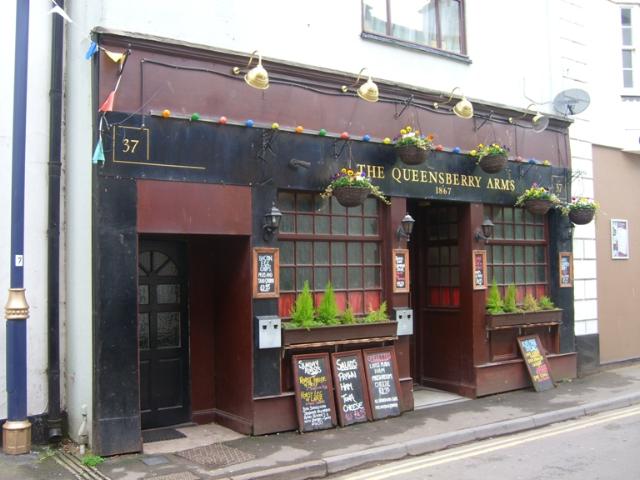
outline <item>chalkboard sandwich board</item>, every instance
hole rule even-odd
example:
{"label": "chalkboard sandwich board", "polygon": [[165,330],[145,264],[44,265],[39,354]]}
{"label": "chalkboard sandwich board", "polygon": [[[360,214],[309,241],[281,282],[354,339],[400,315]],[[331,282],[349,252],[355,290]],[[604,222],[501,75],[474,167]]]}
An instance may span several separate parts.
{"label": "chalkboard sandwich board", "polygon": [[266,248],[258,247],[253,249],[253,298],[275,298],[279,297],[279,249],[275,248]]}
{"label": "chalkboard sandwich board", "polygon": [[397,416],[401,414],[400,393],[400,386],[394,347],[383,347],[363,350],[364,361],[370,400],[373,418],[376,420],[392,416]]}
{"label": "chalkboard sandwich board", "polygon": [[555,387],[551,376],[550,367],[539,338],[538,335],[530,335],[517,338],[518,345],[535,389],[538,392],[547,390]]}
{"label": "chalkboard sandwich board", "polygon": [[300,432],[305,432],[330,428],[336,425],[336,416],[333,392],[333,387],[329,355],[325,353],[297,355],[292,356],[294,379],[295,395],[299,428]]}
{"label": "chalkboard sandwich board", "polygon": [[366,380],[364,372],[362,352],[359,350],[331,354],[333,374],[336,390],[336,395],[338,411],[338,418],[341,426],[345,426],[357,423],[365,422],[372,419]]}

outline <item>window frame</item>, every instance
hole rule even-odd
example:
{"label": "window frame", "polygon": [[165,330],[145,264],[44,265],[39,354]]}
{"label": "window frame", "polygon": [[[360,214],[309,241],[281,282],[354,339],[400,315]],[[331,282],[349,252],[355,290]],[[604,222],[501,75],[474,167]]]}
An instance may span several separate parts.
{"label": "window frame", "polygon": [[[303,289],[298,284],[298,268],[311,268],[311,278],[309,278],[309,286],[313,296],[316,307],[318,297],[324,292],[324,284],[316,289],[316,268],[328,268],[328,279],[331,280],[334,268],[344,268],[344,287],[337,287],[332,280],[335,293],[344,293],[347,304],[351,292],[362,295],[362,311],[354,309],[356,315],[363,315],[367,313],[368,305],[366,304],[367,292],[378,292],[378,303],[382,303],[385,298],[385,268],[387,264],[384,254],[384,244],[382,220],[382,211],[376,199],[371,198],[367,200],[375,202],[376,214],[372,215],[366,212],[364,205],[359,207],[361,211],[355,215],[349,213],[350,208],[344,208],[344,213],[333,213],[333,205],[336,200],[332,197],[328,200],[331,204],[328,212],[315,210],[305,211],[298,210],[298,195],[311,195],[314,204],[319,196],[319,192],[282,189],[277,194],[285,193],[294,195],[294,209],[290,210],[280,207],[283,215],[308,215],[314,218],[318,216],[325,216],[329,218],[329,225],[333,224],[331,218],[345,217],[345,225],[347,229],[345,234],[321,233],[315,233],[316,222],[312,219],[313,233],[297,233],[294,222],[294,231],[290,232],[279,230],[278,237],[280,252],[280,278],[283,279],[282,268],[290,268],[294,269],[293,290],[286,289],[281,285],[280,296],[292,294],[296,297]],[[297,263],[297,245],[301,242],[311,243],[310,264]],[[315,253],[316,243],[328,243],[328,263],[316,263]],[[332,244],[345,244],[345,254],[344,263],[332,263],[333,249]],[[363,218],[362,233],[353,235],[349,234],[349,218]],[[373,263],[366,263],[366,244],[376,244],[378,251],[378,260]],[[282,242],[291,242],[293,246],[293,263],[286,263],[282,253]],[[379,275],[377,279],[378,286],[367,286],[366,268],[378,269]],[[352,264],[349,257],[349,244],[358,244],[360,248],[360,261]],[[377,222],[377,234],[365,234],[364,220],[368,218],[375,218]],[[360,287],[350,287],[350,268],[358,268],[360,272]],[[287,314],[282,318],[288,318]]]}
{"label": "window frame", "polygon": [[445,57],[465,63],[471,63],[467,53],[466,27],[465,20],[465,0],[457,0],[460,6],[459,13],[459,26],[460,52],[454,52],[441,48],[442,42],[441,38],[442,32],[440,17],[440,0],[430,0],[435,2],[436,18],[436,36],[439,47],[433,47],[423,44],[401,39],[391,34],[392,24],[392,20],[390,0],[385,0],[387,17],[385,34],[365,30],[365,0],[361,0],[361,37],[364,39],[376,40],[385,43],[421,51]]}

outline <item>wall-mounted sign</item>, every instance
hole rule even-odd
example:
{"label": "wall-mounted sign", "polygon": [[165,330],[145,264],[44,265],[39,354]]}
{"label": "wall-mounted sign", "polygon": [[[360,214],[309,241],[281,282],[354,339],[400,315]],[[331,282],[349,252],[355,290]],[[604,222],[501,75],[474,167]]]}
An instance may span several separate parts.
{"label": "wall-mounted sign", "polygon": [[410,292],[409,252],[408,249],[393,249],[393,256],[392,260],[393,272],[393,292],[395,293]]}
{"label": "wall-mounted sign", "polygon": [[517,338],[517,342],[529,373],[534,387],[536,391],[544,391],[555,387],[550,372],[550,367],[545,355],[541,342],[538,335],[530,335]]}
{"label": "wall-mounted sign", "polygon": [[113,126],[112,153],[113,163],[144,163],[149,162],[149,154],[150,150],[149,139],[149,128],[139,128],[127,126]]}
{"label": "wall-mounted sign", "polygon": [[486,250],[473,250],[472,254],[473,268],[473,290],[479,290],[486,289],[488,284],[487,277],[487,269]]}
{"label": "wall-mounted sign", "polygon": [[373,417],[376,420],[391,416],[397,416],[401,414],[400,397],[400,386],[394,347],[386,347],[382,348],[368,349],[363,350],[365,368]]}
{"label": "wall-mounted sign", "polygon": [[559,252],[559,287],[564,288],[572,287],[573,281],[573,262],[572,253],[568,252]]}
{"label": "wall-mounted sign", "polygon": [[253,249],[253,298],[275,298],[279,297],[279,249],[275,248],[265,248],[259,247]]}
{"label": "wall-mounted sign", "polygon": [[612,259],[629,259],[629,244],[628,221],[623,219],[611,219],[611,243]]}
{"label": "wall-mounted sign", "polygon": [[296,355],[292,356],[296,405],[300,432],[312,431],[330,428],[336,425],[336,417],[333,392],[333,387],[329,357],[327,353]]}
{"label": "wall-mounted sign", "polygon": [[338,416],[341,427],[357,423],[365,422],[372,419],[366,380],[363,365],[362,350],[331,353],[331,357],[336,393],[336,397],[338,408]]}

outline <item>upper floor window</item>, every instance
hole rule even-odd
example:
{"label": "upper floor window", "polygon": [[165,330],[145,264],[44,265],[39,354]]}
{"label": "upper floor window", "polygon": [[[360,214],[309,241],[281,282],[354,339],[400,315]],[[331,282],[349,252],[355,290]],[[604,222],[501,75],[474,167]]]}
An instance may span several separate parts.
{"label": "upper floor window", "polygon": [[463,6],[463,0],[363,0],[363,31],[372,34],[376,34],[394,39],[407,44],[415,44],[466,56],[466,50],[464,38]]}
{"label": "upper floor window", "polygon": [[623,88],[634,88],[633,68],[634,56],[632,21],[632,10],[629,8],[621,8],[622,51],[623,83]]}

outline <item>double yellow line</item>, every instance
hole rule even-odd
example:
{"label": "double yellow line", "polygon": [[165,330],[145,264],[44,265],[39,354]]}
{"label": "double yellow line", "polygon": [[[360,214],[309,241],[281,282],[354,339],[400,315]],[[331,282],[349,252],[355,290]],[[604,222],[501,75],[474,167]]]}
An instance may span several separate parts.
{"label": "double yellow line", "polygon": [[493,440],[484,441],[462,447],[458,447],[415,459],[401,461],[340,477],[340,480],[381,480],[413,472],[417,470],[453,462],[534,441],[586,428],[640,414],[640,405],[587,417],[567,423],[558,424],[540,429]]}

